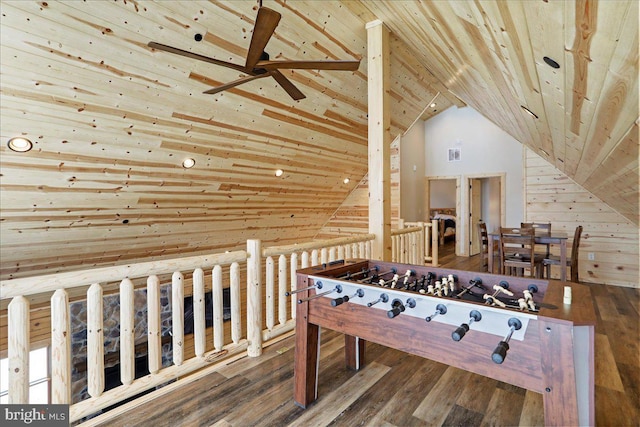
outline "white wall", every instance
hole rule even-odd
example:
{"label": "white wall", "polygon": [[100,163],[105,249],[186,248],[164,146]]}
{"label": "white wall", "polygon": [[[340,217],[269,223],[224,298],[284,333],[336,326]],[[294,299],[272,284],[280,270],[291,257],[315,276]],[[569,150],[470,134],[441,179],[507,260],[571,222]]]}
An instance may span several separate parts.
{"label": "white wall", "polygon": [[[460,176],[462,184],[466,175],[497,174],[506,173],[506,214],[503,223],[508,226],[520,223],[524,218],[523,205],[523,146],[513,138],[470,107],[458,109],[454,106],[425,122],[425,176]],[[461,212],[458,212],[458,218],[464,218],[468,213],[468,191],[461,191]],[[457,162],[448,162],[448,148],[461,148],[461,160]],[[458,224],[457,234],[468,235],[468,231],[461,228],[462,224]],[[466,254],[466,249],[459,246],[457,252]],[[464,239],[458,239],[461,246]]]}
{"label": "white wall", "polygon": [[456,208],[456,180],[452,179],[443,179],[441,180],[431,180],[429,192],[430,196],[430,209],[439,208]]}

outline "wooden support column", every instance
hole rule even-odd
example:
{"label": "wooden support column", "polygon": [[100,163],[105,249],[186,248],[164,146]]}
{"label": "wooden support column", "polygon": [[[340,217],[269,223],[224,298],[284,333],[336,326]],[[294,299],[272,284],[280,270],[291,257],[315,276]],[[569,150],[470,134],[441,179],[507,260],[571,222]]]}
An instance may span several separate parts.
{"label": "wooden support column", "polygon": [[392,253],[391,242],[390,140],[389,87],[390,62],[389,55],[389,32],[382,21],[376,20],[366,24],[368,44],[368,164],[369,186],[369,232],[375,235],[371,250],[371,259],[390,261]]}

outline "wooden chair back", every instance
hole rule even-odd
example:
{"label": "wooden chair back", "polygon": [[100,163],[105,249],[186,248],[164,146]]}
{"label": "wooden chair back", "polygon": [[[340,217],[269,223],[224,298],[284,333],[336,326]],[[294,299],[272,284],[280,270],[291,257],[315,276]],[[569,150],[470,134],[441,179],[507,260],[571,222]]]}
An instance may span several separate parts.
{"label": "wooden chair back", "polygon": [[[521,223],[521,228],[533,228],[538,235],[544,234],[549,235],[551,234],[551,223],[543,223],[530,222],[526,223]],[[543,244],[546,250],[544,256],[549,258],[550,252],[550,244]]]}
{"label": "wooden chair back", "polygon": [[530,222],[524,223],[525,222],[521,223],[521,228],[533,228],[535,229],[537,233],[543,233],[550,234],[551,230],[551,223],[542,223]]}
{"label": "wooden chair back", "polygon": [[501,273],[505,274],[509,271],[514,268],[518,270],[530,269],[530,273],[531,277],[539,277],[540,270],[538,265],[536,265],[535,246],[535,229],[530,227],[524,228],[510,228],[500,227],[500,240],[501,248],[500,252],[501,262]]}
{"label": "wooden chair back", "polygon": [[480,244],[481,266],[483,269],[483,271],[488,271],[488,247],[489,243],[488,238],[488,234],[486,224],[482,220],[477,224],[478,236]]}
{"label": "wooden chair back", "polygon": [[581,236],[583,229],[581,225],[576,227],[572,244],[572,249],[570,261],[571,277],[572,282],[578,283],[578,261],[579,247]]}

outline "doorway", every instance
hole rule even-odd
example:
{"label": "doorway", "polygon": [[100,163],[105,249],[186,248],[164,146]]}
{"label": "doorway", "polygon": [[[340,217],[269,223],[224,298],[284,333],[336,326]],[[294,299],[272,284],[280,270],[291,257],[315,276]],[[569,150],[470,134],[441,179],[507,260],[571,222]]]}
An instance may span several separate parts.
{"label": "doorway", "polygon": [[445,244],[454,244],[456,256],[460,254],[460,249],[459,243],[465,239],[460,239],[457,225],[460,223],[460,203],[461,199],[460,188],[461,177],[457,176],[436,176],[432,177],[425,177],[425,199],[424,220],[429,222],[433,218],[442,220],[439,224],[443,229],[443,239]]}
{"label": "doorway", "polygon": [[505,181],[506,177],[502,174],[497,175],[489,175],[467,176],[468,200],[468,222],[465,228],[468,232],[468,253],[470,257],[480,252],[480,243],[477,225],[479,221],[485,222],[489,231],[495,230],[502,225],[506,210]]}

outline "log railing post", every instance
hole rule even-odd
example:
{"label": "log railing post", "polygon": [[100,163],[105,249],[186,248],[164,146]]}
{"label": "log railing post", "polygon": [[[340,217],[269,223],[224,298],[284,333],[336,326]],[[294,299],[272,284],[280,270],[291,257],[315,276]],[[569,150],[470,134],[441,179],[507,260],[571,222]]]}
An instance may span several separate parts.
{"label": "log railing post", "polygon": [[266,302],[266,323],[267,329],[272,330],[275,324],[275,302],[274,298],[275,290],[275,267],[273,257],[270,256],[266,258],[266,278],[265,276],[266,284],[266,292],[265,296]]}
{"label": "log railing post", "polygon": [[99,397],[104,390],[104,351],[103,328],[103,291],[101,285],[94,283],[89,288],[87,292],[87,354],[88,392],[91,397]]}
{"label": "log railing post", "polygon": [[172,296],[171,312],[172,316],[172,351],[173,361],[175,365],[181,365],[184,361],[184,277],[182,273],[177,271],[172,274],[172,284],[171,288]]}
{"label": "log railing post", "polygon": [[233,262],[230,267],[230,284],[231,288],[230,292],[231,314],[231,338],[233,343],[236,344],[240,342],[242,327],[242,320],[240,315],[241,311],[240,288],[240,270],[238,262]]}
{"label": "log railing post", "polygon": [[162,364],[161,343],[161,324],[160,301],[160,283],[159,278],[155,275],[150,275],[147,280],[147,316],[148,332],[147,336],[148,342],[148,369],[151,374],[158,374]]}
{"label": "log railing post", "polygon": [[119,290],[120,298],[120,371],[121,382],[125,385],[131,384],[135,378],[135,309],[134,286],[132,281],[128,278],[121,281]]}
{"label": "log railing post", "polygon": [[220,265],[216,265],[213,269],[212,274],[212,291],[213,313],[213,335],[214,339],[213,343],[215,351],[221,351],[224,344],[224,329],[223,296],[222,269]]}
{"label": "log railing post", "polygon": [[286,321],[286,308],[287,298],[284,296],[287,291],[287,261],[285,255],[280,255],[278,262],[278,320],[279,324],[283,325]]}
{"label": "log railing post", "polygon": [[[290,290],[293,291],[297,288],[297,277],[298,261],[298,257],[297,253],[292,253],[290,257]],[[294,320],[296,317],[296,298],[290,298],[291,304],[291,315]]]}
{"label": "log railing post", "polygon": [[204,271],[200,268],[194,269],[193,278],[193,310],[194,314],[193,318],[194,322],[194,345],[195,355],[201,358],[204,356],[206,345],[205,294],[204,277]]}
{"label": "log railing post", "polygon": [[8,339],[9,377],[8,404],[26,404],[29,400],[29,362],[30,340],[29,334],[30,316],[29,301],[23,296],[17,296],[12,299],[8,306]]}
{"label": "log railing post", "polygon": [[69,301],[67,290],[60,289],[55,291],[51,298],[51,371],[52,375],[51,390],[51,404],[71,404],[71,343]]}
{"label": "log railing post", "polygon": [[261,355],[262,351],[262,305],[261,296],[262,290],[261,275],[262,253],[260,240],[252,240],[247,240],[247,253],[248,257],[247,262],[247,335],[248,345],[247,352],[250,357],[256,357]]}
{"label": "log railing post", "polygon": [[431,234],[432,264],[434,267],[438,266],[438,247],[439,243],[438,228],[438,220],[434,219],[433,221],[432,219]]}

